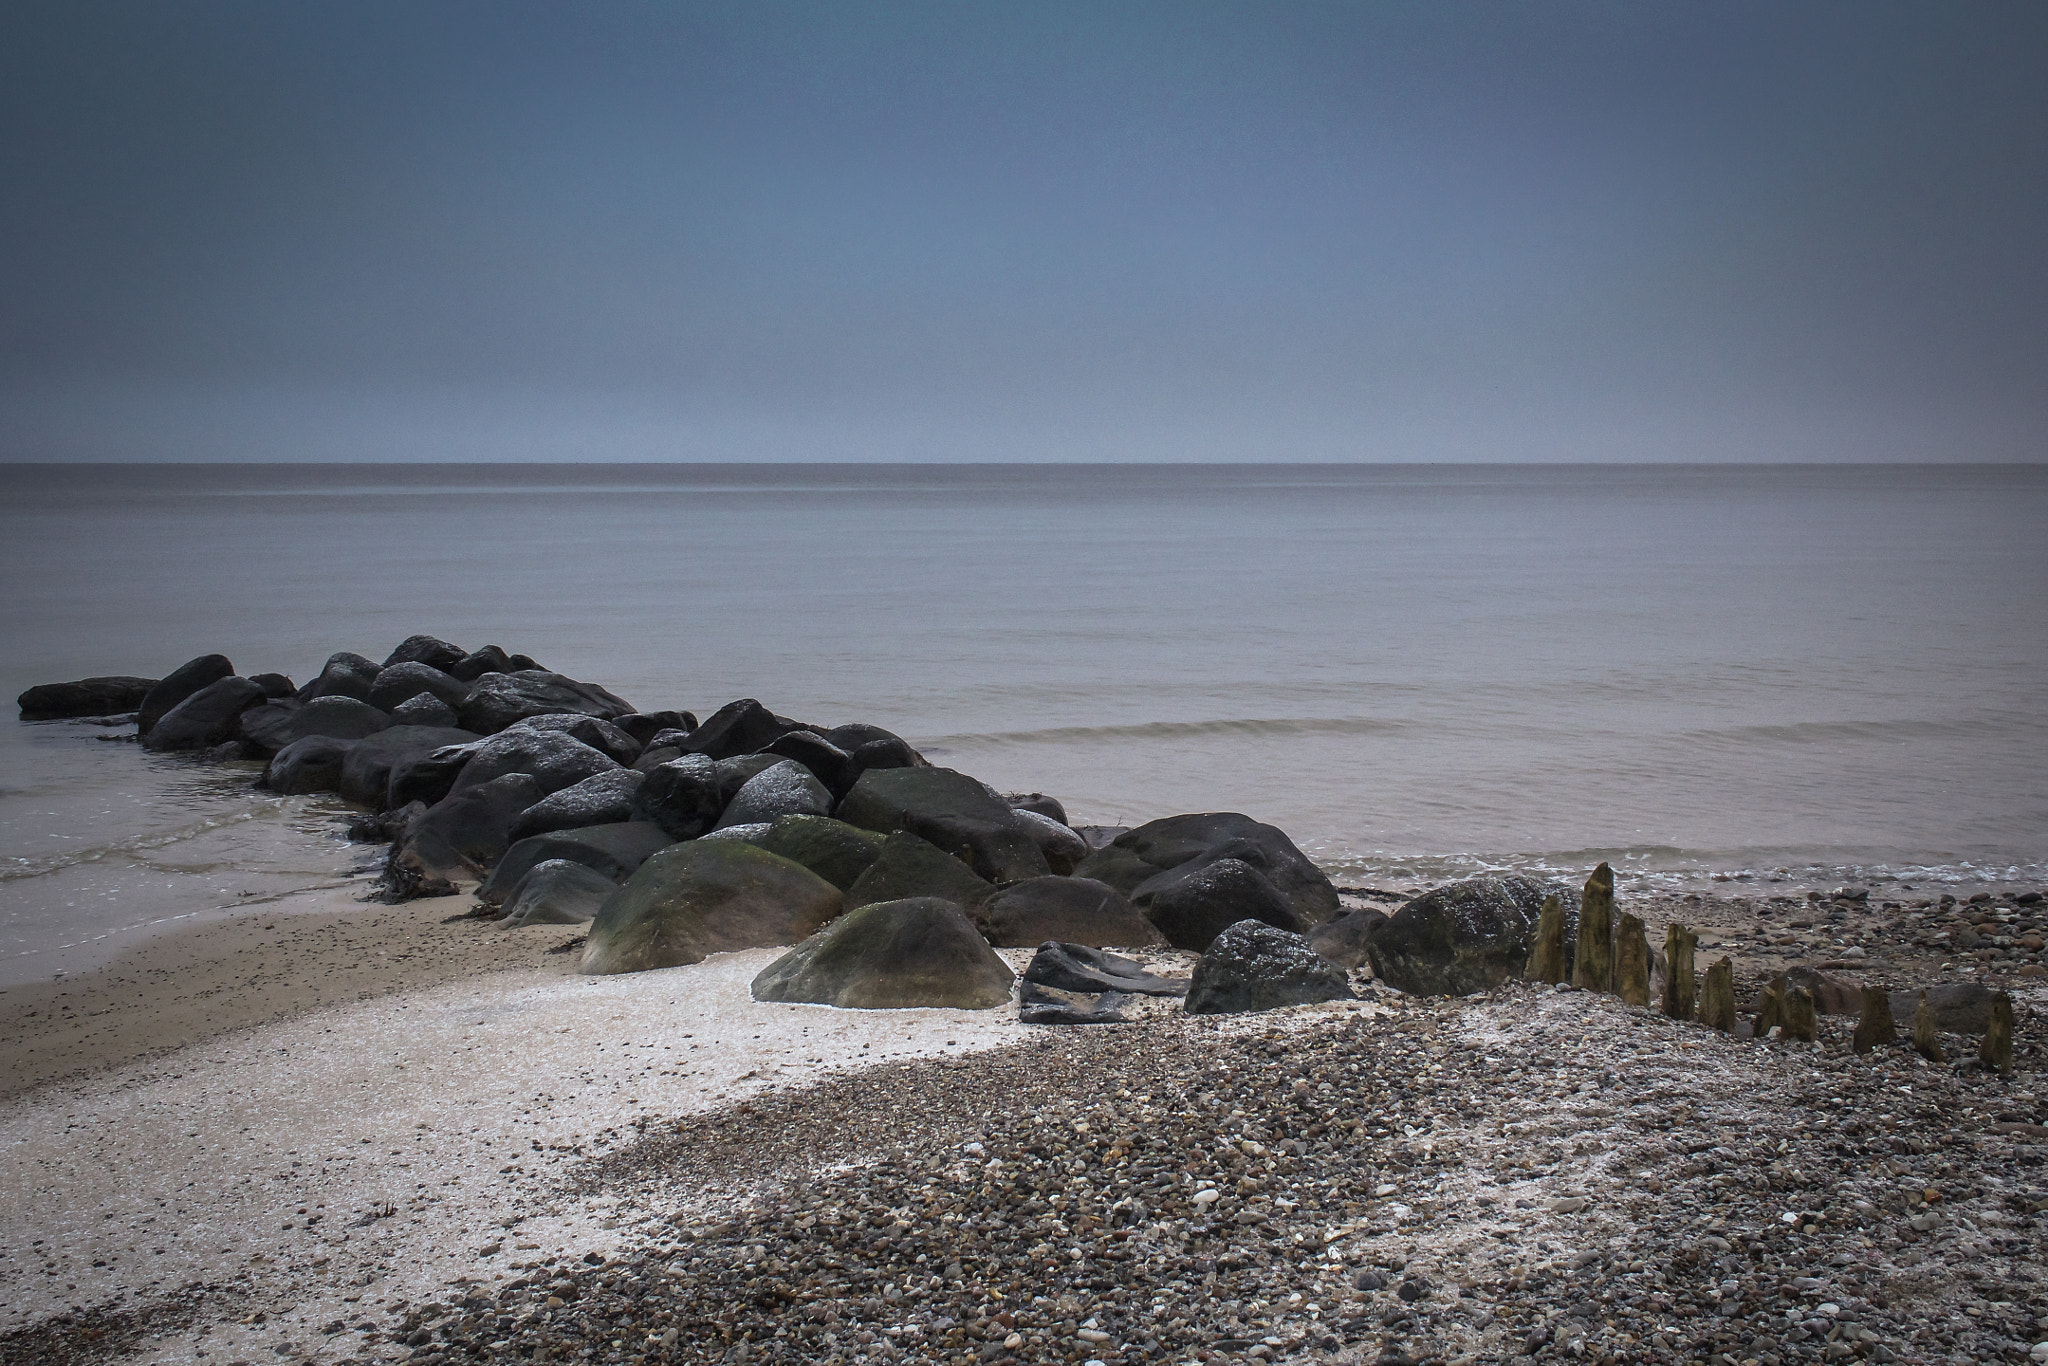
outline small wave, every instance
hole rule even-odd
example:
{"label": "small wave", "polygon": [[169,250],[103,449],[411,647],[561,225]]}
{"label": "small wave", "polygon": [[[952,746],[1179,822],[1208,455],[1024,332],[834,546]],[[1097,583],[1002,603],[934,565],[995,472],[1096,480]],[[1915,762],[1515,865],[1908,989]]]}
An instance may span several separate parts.
{"label": "small wave", "polygon": [[[151,867],[148,854],[230,827],[277,814],[283,807],[282,799],[259,807],[200,819],[176,828],[50,855],[11,857],[0,863],[0,884],[45,876],[99,861],[111,856],[124,856]],[[186,866],[180,865],[177,871],[191,871]]]}
{"label": "small wave", "polygon": [[1179,722],[1152,722],[1096,726],[1069,726],[1019,731],[956,734],[918,742],[921,748],[955,747],[981,745],[1025,745],[1113,739],[1160,740],[1226,736],[1265,737],[1332,734],[1351,735],[1389,734],[1405,729],[1408,723],[1366,718],[1273,718]]}
{"label": "small wave", "polygon": [[2008,735],[2038,730],[2039,723],[2029,718],[2015,716],[2008,719],[1988,717],[1949,721],[1918,719],[1817,721],[1743,726],[1683,732],[1682,738],[1693,743],[1732,746],[1835,744],[1845,742],[1891,743],[1915,739],[1944,739]]}

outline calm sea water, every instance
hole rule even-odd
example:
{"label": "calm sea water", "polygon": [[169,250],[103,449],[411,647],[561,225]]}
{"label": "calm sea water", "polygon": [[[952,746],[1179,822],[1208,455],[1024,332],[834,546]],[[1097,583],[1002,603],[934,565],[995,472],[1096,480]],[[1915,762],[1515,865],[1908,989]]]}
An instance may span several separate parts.
{"label": "calm sea water", "polygon": [[[1486,867],[1583,868],[1603,856],[1632,878],[1684,882],[1719,870],[1814,883],[1859,879],[2036,881],[2048,876],[2048,467],[30,467],[0,467],[0,603],[7,696],[37,682],[107,673],[158,675],[205,651],[305,680],[338,648],[381,657],[413,631],[525,652],[649,707],[710,709],[741,695],[819,723],[874,720],[998,787],[1055,793],[1078,822],[1129,823],[1184,810],[1238,809],[1284,827],[1343,882],[1426,880]],[[8,723],[0,731],[0,982],[43,973],[56,946],[109,942],[170,918],[221,912],[347,875],[370,852],[338,840],[334,804],[255,793],[249,769],[145,755],[88,725]]]}

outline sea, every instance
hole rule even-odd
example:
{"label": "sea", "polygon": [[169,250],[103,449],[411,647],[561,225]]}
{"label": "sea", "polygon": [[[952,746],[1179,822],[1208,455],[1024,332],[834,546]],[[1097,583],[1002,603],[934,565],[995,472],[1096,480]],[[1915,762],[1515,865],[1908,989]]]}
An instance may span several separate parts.
{"label": "sea", "polygon": [[[304,682],[338,649],[381,658],[413,632],[524,653],[648,708],[712,709],[743,696],[818,725],[872,721],[1002,790],[1052,793],[1078,824],[1131,825],[1176,812],[1238,810],[1283,828],[1343,886],[1412,887],[1502,869],[1572,877],[1607,859],[1626,887],[2032,884],[2048,882],[2048,466],[813,465],[170,465],[0,466],[0,670],[5,688],[103,674],[158,676],[205,652]],[[59,975],[164,929],[209,917],[276,912],[297,889],[357,883],[379,850],[346,842],[341,804],[260,791],[259,765],[144,754],[120,724],[0,722],[0,986]]]}

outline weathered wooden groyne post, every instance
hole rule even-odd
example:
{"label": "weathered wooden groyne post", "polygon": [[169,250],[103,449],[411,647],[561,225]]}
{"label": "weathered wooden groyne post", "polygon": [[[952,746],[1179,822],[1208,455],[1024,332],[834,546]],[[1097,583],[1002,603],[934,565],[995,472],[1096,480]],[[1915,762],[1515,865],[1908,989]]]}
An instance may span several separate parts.
{"label": "weathered wooden groyne post", "polygon": [[1614,879],[1610,866],[1603,860],[1585,883],[1575,950],[1573,984],[1582,989],[1601,992],[1612,992],[1614,971]]}

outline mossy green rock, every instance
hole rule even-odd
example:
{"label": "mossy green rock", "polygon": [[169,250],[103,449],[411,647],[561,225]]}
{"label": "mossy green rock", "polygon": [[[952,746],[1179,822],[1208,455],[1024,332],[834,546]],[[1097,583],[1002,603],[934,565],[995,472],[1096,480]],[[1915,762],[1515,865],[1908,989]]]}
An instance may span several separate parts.
{"label": "mossy green rock", "polygon": [[897,832],[884,840],[874,861],[853,883],[846,894],[848,908],[907,898],[938,897],[963,908],[977,906],[996,889],[961,861],[913,834]]}
{"label": "mossy green rock", "polygon": [[744,842],[732,840],[698,840],[673,845],[647,859],[601,907],[591,925],[581,969],[587,975],[615,974],[695,963],[714,953],[793,943],[809,935],[841,913],[844,898],[837,888],[797,863]]}
{"label": "mossy green rock", "polygon": [[789,815],[776,820],[767,836],[756,842],[758,846],[802,865],[844,891],[851,888],[857,880],[880,856],[885,836],[832,818],[810,815]]}
{"label": "mossy green rock", "polygon": [[1015,977],[1008,965],[993,951],[958,906],[936,897],[919,897],[871,904],[851,911],[763,970],[753,981],[752,994],[757,1001],[819,1004],[855,1009],[934,1007],[989,1009],[1008,1004]]}

